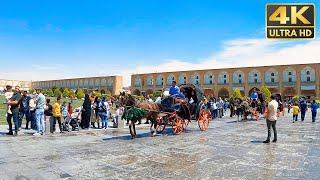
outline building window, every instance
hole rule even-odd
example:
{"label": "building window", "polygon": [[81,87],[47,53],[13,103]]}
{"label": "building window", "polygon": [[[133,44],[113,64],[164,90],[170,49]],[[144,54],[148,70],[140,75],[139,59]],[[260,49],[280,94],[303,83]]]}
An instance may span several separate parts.
{"label": "building window", "polygon": [[239,82],[240,85],[242,82],[242,80],[240,78],[238,82]]}
{"label": "building window", "polygon": [[213,82],[214,81],[210,80],[210,84],[213,84]]}
{"label": "building window", "polygon": [[253,80],[255,81],[253,82],[258,83],[258,80],[256,79]]}
{"label": "building window", "polygon": [[307,71],[306,74],[309,75],[310,75],[310,71]]}
{"label": "building window", "polygon": [[292,82],[292,78],[290,77],[289,76],[288,82]]}
{"label": "building window", "polygon": [[186,80],[186,77],[183,78]]}
{"label": "building window", "polygon": [[274,73],[271,73],[271,76],[274,76]]}
{"label": "building window", "polygon": [[226,78],[228,76],[224,75],[223,77]]}
{"label": "building window", "polygon": [[271,83],[274,83],[274,78],[271,78]]}
{"label": "building window", "polygon": [[259,74],[255,73],[254,76],[257,77],[258,75]]}
{"label": "building window", "polygon": [[288,72],[288,75],[292,75],[292,72]]}
{"label": "building window", "polygon": [[239,74],[239,78],[241,78],[241,74]]}
{"label": "building window", "polygon": [[212,75],[209,76],[211,80],[212,76]]}
{"label": "building window", "polygon": [[228,81],[224,80],[224,84],[227,84],[227,82]]}
{"label": "building window", "polygon": [[309,77],[307,77],[307,82],[310,82],[311,80],[311,78]]}

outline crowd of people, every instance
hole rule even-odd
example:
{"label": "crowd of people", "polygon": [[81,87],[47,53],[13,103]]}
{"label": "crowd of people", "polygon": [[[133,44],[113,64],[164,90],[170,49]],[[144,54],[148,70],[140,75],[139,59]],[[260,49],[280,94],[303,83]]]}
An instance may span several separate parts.
{"label": "crowd of people", "polygon": [[[31,94],[26,91],[21,91],[18,85],[14,89],[10,86],[6,86],[6,90],[4,94],[7,101],[3,103],[7,104],[6,117],[9,128],[7,135],[18,135],[18,133],[22,127],[22,122],[24,118],[26,119],[25,130],[32,129],[36,131],[33,135],[37,136],[46,134],[46,127],[49,127],[51,133],[56,132],[56,124],[58,124],[60,134],[64,132],[63,122],[66,122],[67,118],[72,118],[75,113],[78,113],[77,120],[81,129],[89,129],[91,124],[91,128],[96,128],[100,129],[100,127],[106,129],[108,128],[108,121],[111,117],[114,123],[114,127],[118,127],[120,119],[125,109],[116,105],[115,108],[115,113],[113,117],[111,114],[111,107],[113,107],[113,102],[111,98],[108,100],[104,97],[98,98],[93,91],[90,95],[85,93],[84,101],[82,107],[78,107],[75,111],[72,106],[72,102],[61,102],[62,98],[58,96],[52,106],[50,98],[46,98],[39,88]],[[51,125],[46,126],[46,122]]]}

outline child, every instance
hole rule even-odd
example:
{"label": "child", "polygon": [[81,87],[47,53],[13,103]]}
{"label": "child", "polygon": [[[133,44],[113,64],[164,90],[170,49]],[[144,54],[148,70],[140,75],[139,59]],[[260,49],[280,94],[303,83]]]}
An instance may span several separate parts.
{"label": "child", "polygon": [[68,113],[68,107],[66,106],[66,102],[64,101],[61,108],[62,115],[64,119],[64,120],[69,116]]}
{"label": "child", "polygon": [[300,109],[297,103],[296,103],[292,106],[293,114],[293,124],[296,120],[297,122],[297,118],[300,111]]}

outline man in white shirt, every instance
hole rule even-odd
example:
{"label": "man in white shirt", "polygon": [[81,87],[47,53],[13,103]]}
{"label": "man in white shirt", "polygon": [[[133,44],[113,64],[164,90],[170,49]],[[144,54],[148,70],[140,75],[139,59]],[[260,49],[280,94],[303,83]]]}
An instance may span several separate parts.
{"label": "man in white shirt", "polygon": [[274,133],[274,137],[273,142],[277,142],[277,135],[276,126],[277,116],[278,102],[275,100],[275,96],[273,95],[271,95],[271,100],[268,104],[267,110],[266,123],[267,121],[268,135],[267,140],[262,143],[270,143],[271,131],[271,126],[272,128]]}

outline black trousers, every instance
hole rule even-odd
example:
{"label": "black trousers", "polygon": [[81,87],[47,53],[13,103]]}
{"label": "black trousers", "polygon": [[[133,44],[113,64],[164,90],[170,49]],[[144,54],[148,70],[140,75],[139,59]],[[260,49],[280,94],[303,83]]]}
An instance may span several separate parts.
{"label": "black trousers", "polygon": [[7,114],[7,121],[9,128],[9,132],[12,133],[13,132],[12,123],[12,119],[13,115],[8,113]]}
{"label": "black trousers", "polygon": [[59,127],[60,132],[62,132],[62,126],[61,117],[54,117],[53,128],[53,132],[57,131],[56,130],[56,121],[58,121]]}
{"label": "black trousers", "polygon": [[272,127],[274,134],[274,140],[277,140],[277,134],[276,125],[276,121],[274,121],[266,120],[267,124],[268,131],[268,135],[267,140],[270,141],[271,135],[271,127]]}

